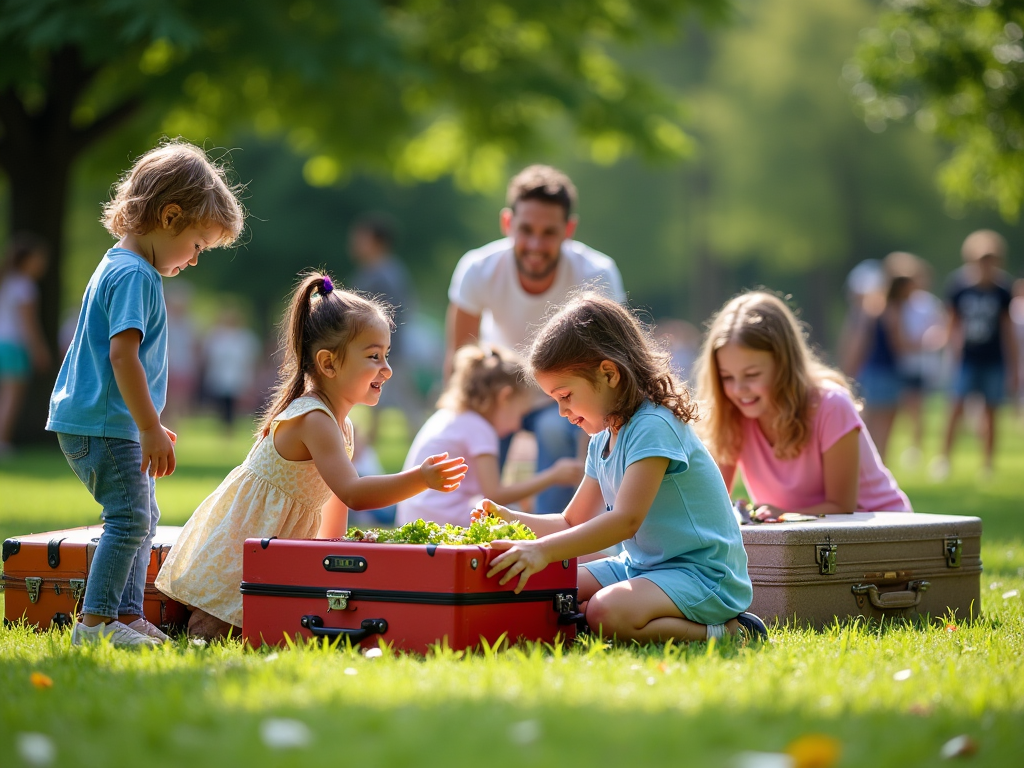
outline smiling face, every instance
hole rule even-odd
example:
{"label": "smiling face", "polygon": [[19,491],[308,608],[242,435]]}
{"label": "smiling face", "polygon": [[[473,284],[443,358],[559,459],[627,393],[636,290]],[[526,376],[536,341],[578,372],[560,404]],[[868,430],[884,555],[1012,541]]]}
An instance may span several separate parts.
{"label": "smiling face", "polygon": [[[555,372],[536,372],[535,377],[541,389],[555,400],[558,405],[560,415],[582,429],[589,435],[595,435],[608,427],[607,419],[614,409],[617,401],[616,388],[619,382],[619,374],[614,365],[604,361],[596,381],[592,382],[588,379],[578,375],[563,374]],[[611,366],[611,370],[605,370],[606,365]]]}
{"label": "smiling face", "polygon": [[[393,374],[387,358],[390,348],[390,330],[383,320],[374,320],[353,337],[346,346],[343,360],[339,364],[336,357],[327,349],[317,353],[318,365],[321,369],[323,387],[331,399],[339,398],[349,405],[362,404],[373,406],[379,402],[383,385]],[[333,369],[325,372],[324,360],[330,360]]]}
{"label": "smiling face", "polygon": [[195,266],[202,251],[217,244],[224,237],[224,230],[219,224],[187,227],[176,235],[169,230],[161,230],[158,237],[153,238],[152,247],[153,265],[163,277],[174,277],[189,266]]}
{"label": "smiling face", "polygon": [[715,358],[723,393],[737,408],[744,417],[763,421],[767,423],[774,417],[775,411],[771,393],[776,374],[776,364],[773,355],[769,351],[756,350],[731,342],[718,349],[715,353]]}
{"label": "smiling face", "polygon": [[513,240],[513,250],[518,272],[526,290],[544,289],[543,283],[552,281],[557,267],[563,241],[572,236],[575,226],[575,219],[567,216],[564,208],[560,205],[532,199],[517,201],[514,211],[506,208],[502,214],[502,228],[504,233]]}

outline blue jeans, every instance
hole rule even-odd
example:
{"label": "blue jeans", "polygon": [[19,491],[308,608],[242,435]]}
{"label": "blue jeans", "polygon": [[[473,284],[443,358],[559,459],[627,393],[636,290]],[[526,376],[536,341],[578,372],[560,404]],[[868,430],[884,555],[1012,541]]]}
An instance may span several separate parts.
{"label": "blue jeans", "polygon": [[[578,442],[582,433],[580,429],[558,414],[558,403],[552,403],[529,413],[522,419],[522,430],[533,433],[536,437],[538,449],[537,462],[537,472],[541,471],[551,466],[560,458],[573,457],[577,455]],[[568,506],[576,490],[576,486],[551,486],[537,495],[536,510],[537,514],[560,513]],[[499,466],[503,468],[512,437],[511,435],[502,440],[500,445]]]}
{"label": "blue jeans", "polygon": [[141,471],[142,455],[140,443],[124,439],[96,437],[57,433],[59,444],[72,469],[102,507],[103,530],[92,560],[83,603],[83,613],[115,619],[120,615],[142,615],[147,569],[150,562],[152,543],[160,515],[155,496],[155,479]]}

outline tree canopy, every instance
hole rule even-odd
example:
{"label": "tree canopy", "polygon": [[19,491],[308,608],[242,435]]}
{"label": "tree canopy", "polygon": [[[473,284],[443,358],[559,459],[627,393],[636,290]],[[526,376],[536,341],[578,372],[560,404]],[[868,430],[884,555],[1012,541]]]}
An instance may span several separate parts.
{"label": "tree canopy", "polygon": [[865,31],[856,58],[848,66],[847,73],[868,127],[880,132],[889,121],[911,118],[922,131],[935,132],[953,144],[953,153],[940,169],[940,182],[954,206],[979,201],[996,207],[1006,220],[1015,220],[1024,201],[1024,4],[1020,0],[888,0],[874,27]]}

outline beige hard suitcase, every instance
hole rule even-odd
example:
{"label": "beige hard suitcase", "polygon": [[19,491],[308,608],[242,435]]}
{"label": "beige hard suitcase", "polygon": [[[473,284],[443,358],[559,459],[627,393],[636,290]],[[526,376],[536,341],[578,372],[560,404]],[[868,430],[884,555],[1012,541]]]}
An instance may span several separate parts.
{"label": "beige hard suitcase", "polygon": [[770,624],[777,620],[822,628],[836,621],[858,616],[879,620],[889,618],[941,620],[951,613],[959,621],[980,616],[980,557],[981,519],[974,517],[892,512],[831,515],[805,522],[748,524],[741,527],[753,589],[752,611]]}

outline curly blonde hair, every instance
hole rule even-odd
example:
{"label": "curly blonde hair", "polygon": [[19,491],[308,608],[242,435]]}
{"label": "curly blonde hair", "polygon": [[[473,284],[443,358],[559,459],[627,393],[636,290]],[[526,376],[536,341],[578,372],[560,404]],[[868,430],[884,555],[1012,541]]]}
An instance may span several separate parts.
{"label": "curly blonde hair", "polygon": [[114,186],[111,200],[104,205],[101,221],[111,235],[119,238],[130,234],[143,235],[159,228],[161,212],[168,205],[177,204],[183,213],[175,222],[174,234],[192,226],[219,225],[223,231],[221,238],[211,247],[231,245],[239,238],[244,225],[245,211],[239,199],[243,187],[230,185],[224,167],[213,162],[201,148],[179,138],[165,141],[139,158]]}
{"label": "curly blonde hair", "polygon": [[773,451],[779,459],[792,459],[798,455],[810,436],[810,423],[819,388],[827,384],[841,388],[852,394],[849,383],[841,373],[825,365],[809,347],[805,326],[797,318],[783,299],[768,291],[752,291],[733,297],[711,320],[696,366],[697,393],[707,416],[698,431],[718,462],[724,465],[735,465],[742,447],[742,414],[724,393],[717,365],[716,351],[731,343],[772,354],[775,364],[775,379],[771,384],[772,401],[777,410],[773,425],[777,437]]}
{"label": "curly blonde hair", "polygon": [[499,345],[469,344],[458,348],[453,359],[453,371],[448,385],[437,402],[437,407],[458,411],[472,410],[484,415],[494,406],[498,392],[506,387],[511,387],[514,394],[527,393],[531,387],[525,379],[521,358],[512,351]]}

